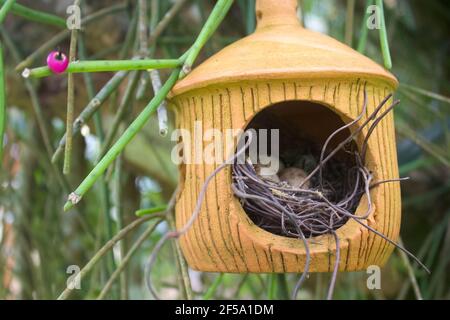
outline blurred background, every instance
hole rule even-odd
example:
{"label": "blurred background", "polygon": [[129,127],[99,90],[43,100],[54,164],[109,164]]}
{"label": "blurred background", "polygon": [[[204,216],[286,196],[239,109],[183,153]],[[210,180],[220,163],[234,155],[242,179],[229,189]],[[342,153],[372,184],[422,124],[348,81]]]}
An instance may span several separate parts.
{"label": "blurred background", "polygon": [[[66,76],[54,76],[26,82],[14,67],[62,30],[55,27],[38,24],[9,13],[1,30],[1,40],[4,48],[7,95],[7,121],[3,162],[0,179],[0,299],[55,299],[65,289],[67,279],[73,274],[69,266],[83,267],[121,228],[136,219],[135,210],[166,204],[177,184],[178,174],[170,159],[171,147],[170,134],[165,137],[159,136],[157,121],[154,117],[125,150],[124,154],[86,196],[76,210],[64,214],[62,208],[69,194],[92,169],[104,139],[132,78],[128,75],[102,104],[99,115],[82,128],[82,134],[75,138],[72,173],[64,183],[49,160],[48,146],[54,150],[65,131],[67,80]],[[384,0],[384,9],[394,73],[402,83],[395,95],[402,101],[395,111],[400,174],[412,178],[402,183],[403,208],[401,234],[404,245],[428,266],[432,273],[428,275],[396,250],[382,270],[381,290],[367,290],[365,272],[339,273],[334,298],[342,299],[450,299],[450,46],[450,1]],[[81,35],[86,59],[109,59],[132,58],[136,45],[137,1],[82,1],[83,16],[111,8],[85,26]],[[283,298],[293,289],[299,275],[233,274],[220,275],[190,271],[193,293],[198,298],[260,299]],[[366,0],[341,0],[325,1],[300,0],[299,16],[306,27],[329,35],[356,48],[361,40]],[[156,40],[150,54],[157,58],[178,58],[192,44],[215,3],[208,0],[187,0]],[[146,299],[151,297],[145,285],[144,266],[155,244],[169,226],[163,221],[137,248],[118,279],[104,297],[114,299]],[[107,253],[81,281],[81,289],[73,292],[70,298],[95,299],[128,251],[153,221],[149,221],[131,231],[112,251]],[[237,0],[227,17],[201,53],[200,62],[230,43],[252,32],[255,26],[254,0]],[[180,277],[173,248],[168,244],[161,252],[153,273],[154,282],[162,297],[170,299],[182,297],[178,288]],[[96,73],[88,77],[76,74],[76,116],[84,109],[92,97],[112,78],[113,73]],[[148,76],[141,74],[128,102],[128,113],[121,123],[119,133],[137,115],[154,95]],[[298,294],[300,299],[324,299],[330,274],[311,274]],[[71,0],[20,0],[20,4],[64,17]],[[149,26],[153,28],[178,1],[148,0]],[[368,30],[365,54],[383,65],[378,30]],[[65,37],[55,45],[68,52],[69,39]],[[46,53],[36,57],[32,66],[44,65]],[[43,140],[42,131],[48,132],[48,141]],[[62,164],[58,163],[55,168],[61,172]],[[175,122],[170,114],[170,127]]]}

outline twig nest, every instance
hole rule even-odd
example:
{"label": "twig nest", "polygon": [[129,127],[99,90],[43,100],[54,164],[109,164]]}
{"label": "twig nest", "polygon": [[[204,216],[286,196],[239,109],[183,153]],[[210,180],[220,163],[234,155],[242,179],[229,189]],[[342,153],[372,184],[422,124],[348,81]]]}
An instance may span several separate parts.
{"label": "twig nest", "polygon": [[279,178],[280,180],[285,182],[294,188],[299,188],[306,189],[310,187],[309,181],[304,182],[307,175],[305,171],[299,168],[295,167],[290,167],[284,169],[279,172]]}
{"label": "twig nest", "polygon": [[269,181],[275,183],[279,183],[280,181],[280,179],[278,175],[276,174],[268,175],[264,175],[257,172],[260,172],[260,168],[257,164],[255,167],[256,174],[257,173],[260,178],[266,181]]}

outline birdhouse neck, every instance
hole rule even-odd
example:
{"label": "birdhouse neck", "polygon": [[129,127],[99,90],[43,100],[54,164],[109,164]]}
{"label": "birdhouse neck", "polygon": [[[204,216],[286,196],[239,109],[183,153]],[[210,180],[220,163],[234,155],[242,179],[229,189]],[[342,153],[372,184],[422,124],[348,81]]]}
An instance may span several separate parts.
{"label": "birdhouse neck", "polygon": [[256,8],[257,29],[264,28],[269,26],[284,25],[291,25],[300,26],[299,20],[297,16],[297,0],[256,0]]}

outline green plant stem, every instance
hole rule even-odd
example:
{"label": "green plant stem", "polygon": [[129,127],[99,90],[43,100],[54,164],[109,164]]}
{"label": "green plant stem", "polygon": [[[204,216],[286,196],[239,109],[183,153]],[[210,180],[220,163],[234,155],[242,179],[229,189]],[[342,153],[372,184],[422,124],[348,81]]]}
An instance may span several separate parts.
{"label": "green plant stem", "polygon": [[255,8],[255,0],[246,0],[245,2],[247,3],[246,22],[246,33],[249,34],[253,33],[255,29],[256,25]]}
{"label": "green plant stem", "polygon": [[6,122],[6,110],[5,77],[4,70],[3,53],[3,49],[1,41],[0,43],[0,169],[2,169],[3,159],[3,151],[4,147],[3,145],[4,141],[4,137]]}
{"label": "green plant stem", "polygon": [[[76,119],[75,119],[73,127],[73,135],[78,134],[81,128],[97,111],[100,107],[111,94],[114,90],[115,91],[120,84],[124,79],[128,73],[127,71],[119,71],[111,78],[97,94],[88,104]],[[52,160],[53,163],[57,162],[61,156],[65,146],[66,142],[65,136],[63,136],[59,143],[57,149],[53,155]]]}
{"label": "green plant stem", "polygon": [[387,33],[385,19],[383,4],[383,0],[376,0],[376,4],[379,10],[380,14],[380,26],[379,33],[381,49],[383,57],[384,65],[387,69],[391,69],[392,67],[392,63],[389,46]]}
{"label": "green plant stem", "polygon": [[171,249],[172,253],[172,257],[175,261],[176,268],[175,275],[176,273],[176,278],[178,285],[179,295],[179,299],[184,300],[186,300],[187,295],[186,293],[184,280],[182,275],[182,271],[180,263],[180,258],[179,260],[178,254],[175,243],[175,241],[171,241],[170,244]]}
{"label": "green plant stem", "polygon": [[[51,170],[51,172],[55,177],[64,192],[70,192],[71,188],[66,178],[51,160],[51,157],[53,153],[53,149],[50,138],[50,132],[44,117],[44,113],[42,108],[35,88],[33,84],[29,79],[25,79],[25,87],[30,97],[31,103],[41,137],[44,144],[45,152],[44,151],[45,158]],[[0,25],[0,32],[11,55],[12,55],[14,62],[20,61],[20,55],[15,45],[2,27]],[[80,217],[78,220],[83,229],[90,237],[94,238],[91,233],[88,224]]]}
{"label": "green plant stem", "polygon": [[276,292],[277,288],[276,289],[277,283],[276,278],[276,274],[269,274],[268,277],[269,284],[268,285],[268,292],[267,299],[270,300],[274,300],[276,296]]}
{"label": "green plant stem", "polygon": [[222,282],[223,281],[224,273],[220,273],[214,280],[206,292],[203,297],[203,300],[210,300],[214,295],[217,289]]}
{"label": "green plant stem", "polygon": [[182,70],[180,74],[180,78],[182,78],[191,71],[194,62],[198,56],[201,50],[205,44],[209,39],[225,17],[229,9],[233,3],[233,0],[218,0],[216,4],[194,43],[189,50],[189,52],[184,62]]}
{"label": "green plant stem", "polygon": [[[90,73],[83,73],[83,78],[85,83],[88,96],[90,102],[95,96],[95,88],[94,83],[92,77]],[[101,115],[98,113],[94,113],[93,117],[94,121],[95,129],[101,143],[104,141],[104,133]],[[83,37],[80,37],[78,43],[79,51],[79,55],[81,59],[85,59],[86,55],[86,51]]]}
{"label": "green plant stem", "polygon": [[123,59],[127,56],[128,52],[132,45],[136,34],[136,28],[138,20],[139,10],[137,6],[133,13],[129,24],[128,30],[126,34],[124,42],[120,46],[120,52],[119,56],[122,60]]}
{"label": "green plant stem", "polygon": [[[73,282],[77,280],[82,281],[84,278],[93,268],[105,255],[108,252],[120,241],[125,237],[132,231],[138,227],[143,223],[151,219],[156,218],[164,218],[165,214],[163,213],[153,215],[141,218],[135,220],[122,229],[112,238],[104,244],[102,248],[98,251],[80,271],[78,279],[74,278]],[[71,286],[67,286],[65,290],[62,292],[58,298],[58,300],[64,300],[68,298],[72,292]]]}
{"label": "green plant stem", "polygon": [[[36,121],[43,141],[46,152],[46,154],[50,157],[53,151],[53,148],[51,143],[50,134],[47,124],[45,120],[43,111],[41,106],[35,89],[32,83],[27,79],[25,81],[25,86],[30,96],[31,102],[32,108],[33,106],[33,111],[36,117]],[[20,60],[19,53],[15,45],[2,27],[1,32],[7,46],[11,54],[15,60]],[[60,172],[55,166],[55,171]]]}
{"label": "green plant stem", "polygon": [[[160,3],[158,0],[150,0],[150,12],[151,12],[149,20],[149,36],[154,31],[158,24],[159,19]],[[148,48],[152,52],[155,47],[155,43],[152,43],[154,44]]]}
{"label": "green plant stem", "polygon": [[242,289],[246,283],[249,278],[249,274],[247,272],[246,275],[245,273],[237,284],[234,291],[231,295],[231,297],[237,297],[239,296]]}
{"label": "green plant stem", "polygon": [[[121,273],[122,273],[129,262],[132,256],[138,249],[142,244],[151,234],[155,230],[157,226],[167,218],[173,210],[178,189],[172,195],[166,207],[157,213],[155,213],[157,217],[161,217],[154,225],[150,225],[132,246],[125,257],[122,260],[118,267],[111,276],[102,290],[100,294],[96,299],[102,299],[104,298],[114,282]],[[149,219],[155,216],[153,215],[140,218],[141,219]]]}
{"label": "green plant stem", "polygon": [[14,5],[16,1],[17,0],[7,0],[3,2],[3,5],[0,10],[0,24],[2,24],[9,11],[11,10]]}
{"label": "green plant stem", "polygon": [[[168,121],[167,104],[165,100],[164,100],[158,108],[157,111],[158,122],[159,132],[161,136],[166,136],[169,130],[168,127]],[[151,71],[150,72],[150,76],[153,89],[153,92],[156,94],[160,89],[162,85],[161,78],[159,73],[158,70],[153,70]]]}
{"label": "green plant stem", "polygon": [[[48,41],[42,45],[31,54],[23,60],[16,66],[16,70],[20,71],[28,67],[33,64],[36,60],[45,55],[51,50],[56,47],[59,43],[65,39],[70,36],[70,29],[64,29],[57,34]],[[107,15],[122,11],[127,8],[127,4],[120,4],[108,7],[107,7],[92,14],[86,17],[81,20],[81,26],[84,27],[91,23],[96,21],[101,18]]]}
{"label": "green plant stem", "polygon": [[417,170],[421,169],[422,170],[435,164],[437,161],[436,159],[431,157],[432,156],[426,156],[424,155],[412,161],[410,161],[404,164],[399,166],[399,175],[402,176],[408,175],[411,171]]}
{"label": "green plant stem", "polygon": [[[134,70],[162,69],[169,68],[175,68],[181,65],[179,59],[158,59],[140,60],[132,59],[130,60],[110,60],[88,61],[79,61],[70,63],[65,73],[71,74],[72,73],[99,72],[127,71]],[[47,66],[44,66],[31,69],[25,69],[23,73],[24,77],[40,78],[49,76],[53,74]]]}
{"label": "green plant stem", "polygon": [[[172,44],[173,45],[179,45],[184,47],[185,45],[190,44],[194,41],[195,41],[195,37],[187,36],[182,36],[178,37],[174,36],[167,35],[163,36],[158,39],[158,43],[162,45]],[[215,37],[215,42],[221,45],[225,46],[235,42],[239,40],[240,38],[241,37],[231,36],[223,36],[217,35],[217,37]]]}
{"label": "green plant stem", "polygon": [[160,205],[162,206],[157,206],[150,208],[144,209],[140,209],[135,212],[135,215],[138,217],[142,217],[148,215],[165,210],[167,209],[167,205]]}
{"label": "green plant stem", "polygon": [[408,138],[430,155],[434,157],[438,160],[448,168],[450,168],[450,157],[446,151],[438,146],[431,144],[427,141],[406,123],[398,124],[396,128],[399,134]]}
{"label": "green plant stem", "polygon": [[[167,122],[168,122],[167,113],[167,104],[164,99],[159,107],[158,106],[157,112],[159,131],[162,136],[166,135],[168,131],[168,127]],[[151,7],[152,13],[150,19],[150,31],[153,32],[157,25],[158,20],[159,4],[158,0],[151,0]],[[148,72],[151,81],[154,94],[156,94],[160,89],[162,85],[160,74],[158,70],[152,70]],[[154,41],[152,45],[149,49],[149,54],[153,54],[155,47],[156,43]]]}
{"label": "green plant stem", "polygon": [[[180,245],[178,241],[174,241],[174,253],[178,263],[178,269],[181,275],[181,281],[180,286],[183,291],[184,295],[182,297],[189,300],[192,300],[194,296],[193,295],[187,264],[181,251]],[[167,219],[168,223],[171,230],[176,230],[175,219],[174,214],[173,207],[175,203],[176,196],[180,190],[177,188],[173,194],[170,202],[169,203],[169,207],[172,209],[168,212]]]}
{"label": "green plant stem", "polygon": [[[106,238],[108,239],[112,238],[113,234],[113,221],[110,214],[110,210],[111,206],[109,196],[110,192],[106,181],[103,176],[100,180],[100,190],[101,209],[105,218],[106,222],[105,226],[106,232]],[[98,137],[100,144],[102,144],[104,140],[104,133],[101,115],[99,112],[95,112],[93,115],[94,124],[96,133]],[[86,85],[87,94],[90,101],[94,99],[95,89],[92,77],[90,73],[83,73],[83,77]],[[83,35],[78,39],[79,55],[81,59],[85,59],[86,55],[86,50]],[[115,269],[115,263],[114,256],[113,252],[111,252],[106,262],[106,274]],[[122,226],[118,224],[118,230],[120,230]]]}
{"label": "green plant stem", "polygon": [[157,40],[161,34],[166,28],[176,15],[181,9],[187,1],[188,0],[179,0],[169,9],[171,10],[167,11],[163,18],[156,26],[151,32],[148,42],[148,46],[152,47]]}
{"label": "green plant stem", "polygon": [[[402,250],[398,250],[401,258],[407,270],[409,278],[415,294],[417,300],[423,300],[422,294],[418,285],[414,270],[408,256]],[[399,244],[403,247],[405,246],[404,245],[402,240],[400,237],[399,242]]]}
{"label": "green plant stem", "polygon": [[92,186],[116,157],[135,136],[140,129],[144,126],[147,121],[166,96],[175,83],[179,75],[180,71],[179,69],[175,69],[159,92],[154,97],[141,113],[126,130],[124,133],[110,149],[78,187],[69,198],[64,207],[64,211],[71,209]]}
{"label": "green plant stem", "polygon": [[148,40],[147,42],[148,37],[147,32],[148,26],[147,22],[148,18],[147,11],[148,13],[147,6],[147,0],[138,0],[139,14],[138,20],[139,36],[139,54],[143,57],[147,57],[148,53]]}
{"label": "green plant stem", "polygon": [[105,155],[108,149],[111,145],[115,136],[116,136],[119,126],[125,115],[127,110],[131,110],[133,93],[135,92],[138,83],[140,72],[134,72],[129,78],[128,83],[123,96],[120,104],[117,110],[112,124],[103,143],[99,154],[98,159],[99,160]]}
{"label": "green plant stem", "polygon": [[373,4],[373,0],[366,0],[365,11],[362,23],[361,22],[361,27],[359,40],[357,48],[357,51],[363,54],[364,54],[366,47],[368,34],[368,30],[367,23],[369,16],[368,7]]}
{"label": "green plant stem", "polygon": [[[81,59],[84,61],[91,60],[103,60],[105,57],[114,55],[119,52],[120,52],[124,45],[125,44],[117,44],[115,45],[96,52],[89,56],[88,55],[85,59]],[[120,57],[121,60],[124,58]]]}
{"label": "green plant stem", "polygon": [[[11,12],[15,15],[19,16],[31,21],[37,22],[42,24],[46,24],[56,26],[62,28],[66,28],[66,21],[62,18],[55,15],[40,11],[32,9],[20,4],[14,3],[11,8]],[[8,0],[0,0],[0,3],[6,3]]]}
{"label": "green plant stem", "polygon": [[[74,77],[72,73],[68,73],[68,84],[67,103],[66,126],[66,141],[64,161],[63,168],[63,173],[66,175],[70,174],[71,170],[71,166],[73,143],[73,127],[75,96]],[[75,27],[71,32],[71,35],[69,51],[69,62],[71,63],[75,62],[77,46],[78,31]],[[75,0],[73,5],[78,6],[80,5],[80,0]]]}
{"label": "green plant stem", "polygon": [[[148,30],[147,0],[139,0],[138,3],[139,18],[138,19],[137,32],[139,36],[138,42],[139,50],[139,56],[143,59],[149,59],[148,36],[147,32]],[[147,88],[148,78],[144,72],[141,77],[136,95],[136,100],[141,100],[143,97]],[[152,15],[155,14],[154,8],[152,8]]]}
{"label": "green plant stem", "polygon": [[276,299],[283,300],[287,300],[289,299],[289,295],[285,274],[282,274],[274,273],[269,275],[268,297],[268,299],[272,300]]}
{"label": "green plant stem", "polygon": [[[122,153],[117,158],[115,162],[114,168],[113,191],[113,196],[114,206],[116,210],[117,214],[117,228],[120,230],[123,226],[123,219],[122,188],[122,170],[123,164]],[[122,300],[128,300],[128,288],[127,273],[121,273],[120,278],[119,295]],[[125,256],[126,246],[126,240],[121,242],[119,247],[120,251],[120,262],[121,264]]]}
{"label": "green plant stem", "polygon": [[422,89],[418,87],[411,85],[403,83],[401,83],[399,88],[403,89],[402,88],[427,97],[430,98],[443,102],[447,104],[450,104],[450,97],[445,96],[437,93]]}
{"label": "green plant stem", "polygon": [[[109,150],[73,193],[70,194],[68,200],[64,206],[64,211],[70,210],[75,204],[79,202],[84,195],[105,171],[118,155],[135,136],[138,132],[145,124],[153,113],[165,98],[180,76],[181,70],[177,67],[171,74],[169,78],[149,103],[140,114],[131,124],[124,133]],[[191,66],[203,46],[218,26],[225,16],[233,1],[231,0],[219,0],[216,4],[210,16],[200,32],[201,41],[195,41],[194,45],[177,61],[184,62],[188,59]],[[193,50],[197,54],[192,54]]]}
{"label": "green plant stem", "polygon": [[132,257],[141,246],[145,240],[147,240],[159,224],[165,220],[161,219],[157,220],[155,224],[149,226],[136,241],[127,253],[123,258],[121,262],[108,280],[100,293],[97,298],[97,300],[101,300],[105,298],[112,286],[119,276],[123,274],[123,272],[127,266],[130,261]]}
{"label": "green plant stem", "polygon": [[[157,114],[160,134],[164,136],[168,133],[167,124],[167,104],[164,99],[161,104],[157,110]],[[152,0],[151,5],[151,9],[152,13],[150,19],[150,29],[152,33],[157,26],[159,7],[159,2],[156,0]],[[148,72],[152,85],[154,94],[156,94],[160,89],[162,85],[160,74],[158,70],[152,70]],[[153,54],[155,47],[156,41],[153,41],[151,46],[147,52],[148,55]],[[144,90],[138,91],[138,99],[143,96]],[[147,79],[147,77],[143,77],[144,82],[141,88],[145,88],[146,86],[145,82]],[[177,9],[173,15],[179,10],[178,3],[177,3],[172,7],[177,7]],[[181,1],[182,3],[181,5],[185,2]],[[168,16],[166,14],[165,18]]]}
{"label": "green plant stem", "polygon": [[345,29],[345,42],[348,46],[352,47],[353,37],[354,14],[355,8],[355,0],[347,0],[346,18]]}
{"label": "green plant stem", "polygon": [[277,298],[281,300],[289,300],[289,292],[285,274],[276,274],[277,284]]}

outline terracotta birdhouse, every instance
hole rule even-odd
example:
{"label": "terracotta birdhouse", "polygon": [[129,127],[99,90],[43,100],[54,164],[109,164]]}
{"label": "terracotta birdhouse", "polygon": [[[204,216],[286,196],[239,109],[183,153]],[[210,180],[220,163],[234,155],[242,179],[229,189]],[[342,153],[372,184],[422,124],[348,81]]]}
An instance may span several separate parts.
{"label": "terracotta birdhouse", "polygon": [[[276,128],[280,122],[293,135],[305,135],[322,144],[327,137],[337,129],[361,116],[360,122],[365,121],[385,97],[397,88],[397,79],[381,66],[347,46],[325,35],[307,30],[301,26],[297,17],[297,0],[256,0],[257,29],[254,33],[228,46],[202,63],[175,85],[170,100],[176,115],[176,127],[190,133],[196,130],[218,129],[222,145],[230,144],[226,129],[246,129],[253,126],[255,120],[260,119],[258,127]],[[180,238],[181,248],[188,263],[193,269],[212,272],[301,272],[304,268],[306,255],[304,242],[300,239],[276,234],[258,225],[251,219],[232,189],[232,167],[228,166],[217,174],[209,185],[199,214],[189,231]],[[383,265],[393,250],[393,246],[354,220],[350,219],[336,230],[340,250],[339,271],[363,270],[370,265]],[[376,181],[398,178],[398,170],[393,115],[389,114],[376,127],[368,141],[366,163]],[[399,183],[384,183],[370,191],[371,205],[370,215],[363,222],[394,241],[398,239],[401,210]],[[218,167],[218,163],[192,162],[180,165],[180,188],[176,205],[176,227],[181,229],[192,215],[201,189],[207,177]],[[336,241],[330,233],[308,238],[311,261],[309,272],[327,272],[332,270],[336,257]],[[355,215],[362,215],[368,209],[368,199],[364,194],[357,205]],[[354,142],[360,148],[368,128]],[[194,157],[194,147],[187,147],[182,151]],[[364,93],[367,97],[366,108],[363,112]],[[228,159],[229,154],[223,153],[223,160]],[[204,140],[200,147],[207,148]],[[355,129],[349,125],[349,132]]]}

